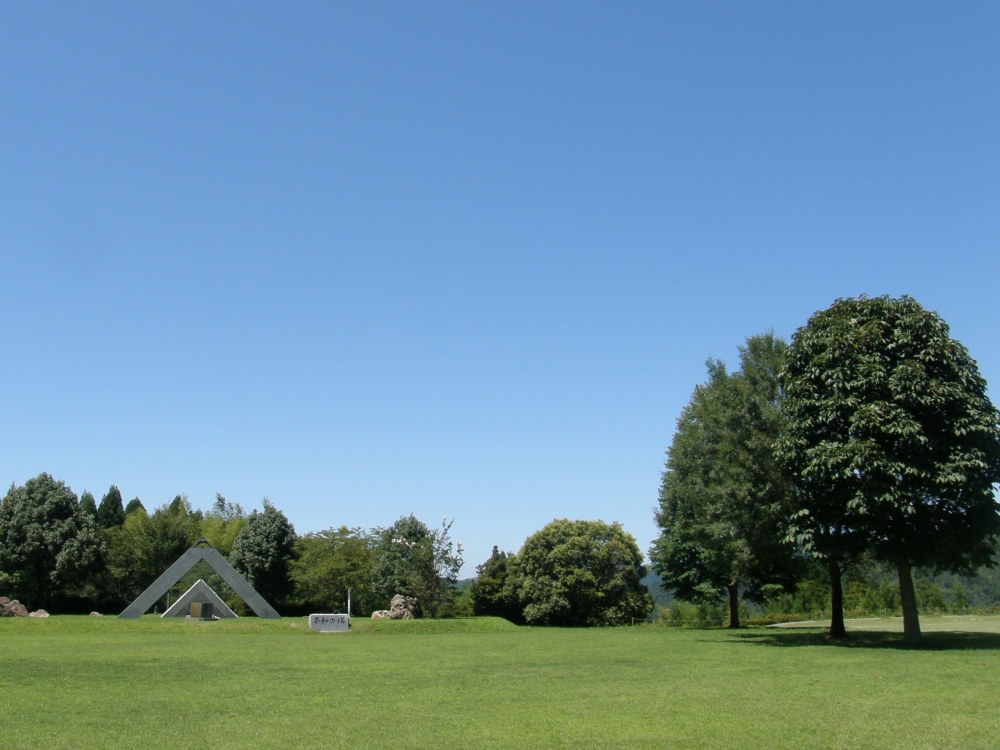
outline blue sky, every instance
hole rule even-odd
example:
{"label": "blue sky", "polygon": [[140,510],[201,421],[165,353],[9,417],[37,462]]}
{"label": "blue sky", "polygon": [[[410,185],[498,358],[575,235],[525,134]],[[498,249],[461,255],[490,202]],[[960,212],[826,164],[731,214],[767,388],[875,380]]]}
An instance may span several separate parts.
{"label": "blue sky", "polygon": [[445,514],[467,549],[465,576],[497,545],[510,550],[554,517],[618,520],[648,549],[663,458],[679,414],[711,355],[733,361],[744,338],[771,328],[784,337],[839,296],[909,294],[944,317],[993,383],[1000,375],[996,297],[1000,273],[1000,6],[995,3],[649,3],[464,3],[376,4],[3,4],[0,8],[0,338],[2,349],[0,480],[19,483],[44,470],[99,497],[112,482],[151,508],[185,492],[196,507],[208,507],[217,492],[250,508],[268,495],[302,533],[338,525],[384,526],[410,511],[433,525]]}

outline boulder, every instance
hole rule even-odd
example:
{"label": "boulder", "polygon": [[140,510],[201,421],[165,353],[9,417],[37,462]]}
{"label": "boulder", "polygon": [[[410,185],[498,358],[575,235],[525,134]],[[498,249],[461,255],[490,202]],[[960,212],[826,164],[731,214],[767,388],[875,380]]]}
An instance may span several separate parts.
{"label": "boulder", "polygon": [[31,613],[27,616],[34,618],[46,618],[51,617],[49,613],[43,609],[40,609]]}
{"label": "boulder", "polygon": [[388,613],[388,619],[414,619],[414,612],[417,604],[416,599],[397,594],[391,601]]}
{"label": "boulder", "polygon": [[375,611],[371,614],[372,619],[414,619],[417,608],[417,602],[415,598],[405,596],[397,594],[392,598],[389,610],[379,610]]}
{"label": "boulder", "polygon": [[88,615],[91,617],[103,617],[103,615],[95,611],[93,611]]}
{"label": "boulder", "polygon": [[5,597],[0,597],[0,617],[24,617],[28,616],[28,612],[26,608],[16,600],[11,600]]}

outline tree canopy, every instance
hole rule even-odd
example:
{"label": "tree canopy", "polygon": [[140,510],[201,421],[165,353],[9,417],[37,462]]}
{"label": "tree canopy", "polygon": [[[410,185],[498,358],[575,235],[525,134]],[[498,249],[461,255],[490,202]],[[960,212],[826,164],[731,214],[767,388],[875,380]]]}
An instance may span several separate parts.
{"label": "tree canopy", "polygon": [[748,597],[759,602],[785,587],[794,586],[795,568],[794,547],[785,537],[790,498],[789,486],[774,457],[774,446],[783,426],[779,377],[788,350],[785,342],[769,333],[749,338],[740,351],[740,369],[731,375],[720,360],[708,360],[708,380],[696,388],[678,421],[662,478],[656,519],[661,531],[650,552],[654,570],[661,576],[664,588],[672,589],[679,598],[690,601],[714,603],[724,596],[729,600],[730,627],[739,627],[738,601],[741,588]]}
{"label": "tree canopy", "polygon": [[90,492],[85,490],[81,495],[79,504],[81,511],[90,517],[96,523],[98,519],[98,510],[96,501],[94,497]]}
{"label": "tree canopy", "polygon": [[495,545],[490,558],[476,568],[477,578],[471,586],[470,594],[473,612],[476,616],[489,616],[502,617],[512,622],[519,623],[524,621],[523,612],[512,586],[507,584],[508,574],[508,564],[515,556],[499,550]]}
{"label": "tree canopy", "polygon": [[247,517],[245,526],[234,540],[230,562],[264,598],[273,603],[285,600],[290,595],[289,564],[297,536],[286,516],[265,498],[262,512],[254,511]]}
{"label": "tree canopy", "polygon": [[986,394],[986,384],[965,346],[950,337],[948,325],[935,313],[926,311],[912,297],[839,299],[829,309],[816,313],[793,337],[784,378],[788,424],[779,452],[794,481],[798,508],[794,521],[804,546],[831,561],[835,612],[833,635],[843,635],[842,607],[837,600],[840,577],[835,565],[866,550],[897,567],[907,641],[919,640],[920,633],[911,570],[913,565],[960,572],[994,564],[992,555],[1000,529],[994,487],[1000,479],[1000,429],[997,412]]}
{"label": "tree canopy", "polygon": [[641,582],[646,573],[640,552],[633,537],[617,523],[607,524],[601,521],[573,521],[562,519],[553,521],[529,537],[517,555],[507,560],[508,575],[505,585],[510,587],[511,595],[521,605],[524,620],[529,624],[575,626],[629,624],[634,619],[643,619],[652,608],[651,597]]}
{"label": "tree canopy", "polygon": [[450,538],[451,523],[444,519],[441,528],[432,530],[412,514],[401,518],[388,528],[377,530],[376,559],[373,573],[375,597],[385,607],[396,593],[417,599],[418,614],[435,615],[438,609],[453,596],[458,573],[463,563],[461,544],[456,545]]}
{"label": "tree canopy", "polygon": [[0,503],[0,584],[11,595],[33,607],[48,606],[67,590],[83,584],[91,573],[99,566],[101,547],[96,525],[90,515],[81,510],[76,496],[68,486],[43,472],[21,486],[12,486]]}
{"label": "tree canopy", "polygon": [[111,485],[108,491],[103,497],[101,502],[97,509],[97,520],[99,525],[103,528],[109,528],[121,525],[124,521],[126,516],[123,504],[121,493],[115,485]]}
{"label": "tree canopy", "polygon": [[305,535],[296,542],[296,558],[291,564],[290,572],[298,597],[303,601],[321,607],[320,611],[345,611],[349,590],[353,613],[366,615],[379,608],[375,598],[373,575],[376,539],[363,529],[343,526],[338,529],[330,529]]}

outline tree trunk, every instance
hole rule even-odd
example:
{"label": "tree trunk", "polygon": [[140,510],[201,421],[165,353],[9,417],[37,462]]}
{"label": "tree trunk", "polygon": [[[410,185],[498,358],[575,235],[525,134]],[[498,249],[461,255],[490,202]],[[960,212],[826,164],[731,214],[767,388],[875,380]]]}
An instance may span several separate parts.
{"label": "tree trunk", "polygon": [[740,627],[739,612],[739,607],[738,586],[736,581],[732,581],[727,588],[729,596],[729,628],[735,629]]}
{"label": "tree trunk", "polygon": [[907,563],[899,563],[897,567],[903,616],[904,642],[914,644],[921,642],[921,636],[915,591],[911,574],[911,566]]}
{"label": "tree trunk", "polygon": [[829,637],[839,639],[846,638],[846,632],[843,614],[843,595],[840,566],[836,561],[830,560],[829,565],[829,572],[831,580],[831,624]]}

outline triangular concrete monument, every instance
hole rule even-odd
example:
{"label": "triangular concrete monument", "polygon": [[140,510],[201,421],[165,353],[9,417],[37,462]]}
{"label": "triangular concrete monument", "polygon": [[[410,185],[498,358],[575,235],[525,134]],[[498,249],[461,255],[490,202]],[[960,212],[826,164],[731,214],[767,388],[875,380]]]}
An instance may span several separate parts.
{"label": "triangular concrete monument", "polygon": [[200,560],[205,560],[220,576],[249,606],[261,619],[280,619],[280,615],[271,606],[230,564],[206,539],[201,538],[125,609],[118,618],[138,618],[152,606]]}
{"label": "triangular concrete monument", "polygon": [[212,615],[221,618],[234,618],[238,617],[225,603],[211,587],[200,578],[172,605],[168,609],[161,617],[183,617],[190,616],[192,603],[212,605]]}

